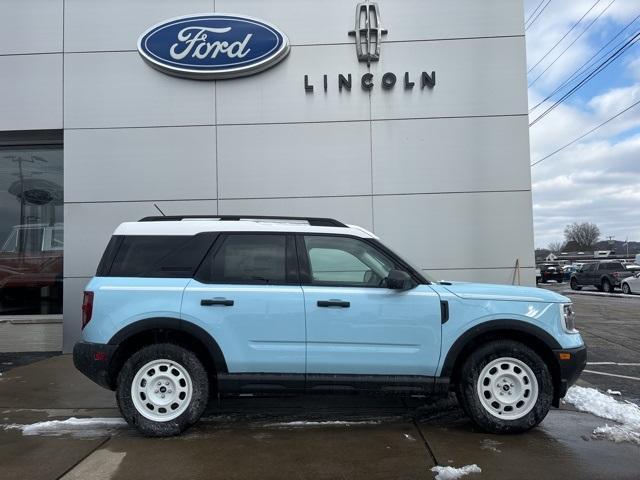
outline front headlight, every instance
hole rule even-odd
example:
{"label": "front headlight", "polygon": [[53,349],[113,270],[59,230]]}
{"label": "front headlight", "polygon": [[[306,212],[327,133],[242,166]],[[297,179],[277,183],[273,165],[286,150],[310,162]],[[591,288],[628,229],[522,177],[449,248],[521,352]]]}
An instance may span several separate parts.
{"label": "front headlight", "polygon": [[572,304],[561,304],[561,316],[562,324],[563,328],[566,333],[573,334],[578,333],[575,324],[575,315]]}

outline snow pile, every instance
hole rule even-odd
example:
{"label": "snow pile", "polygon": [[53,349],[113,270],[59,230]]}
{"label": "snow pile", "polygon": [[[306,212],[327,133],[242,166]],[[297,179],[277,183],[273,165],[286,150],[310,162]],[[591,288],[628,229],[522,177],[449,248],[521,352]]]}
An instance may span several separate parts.
{"label": "snow pile", "polygon": [[124,419],[120,418],[81,418],[71,417],[65,420],[60,420],[44,421],[31,424],[22,425],[14,424],[5,426],[4,430],[15,429],[20,429],[25,436],[40,435],[44,435],[55,436],[67,434],[78,436],[100,436],[110,434],[113,430],[125,427],[127,425]]}
{"label": "snow pile", "polygon": [[640,444],[640,407],[633,403],[619,401],[593,388],[586,388],[578,386],[573,386],[568,391],[564,401],[575,406],[578,410],[590,413],[605,419],[612,420],[620,424],[613,426],[606,425],[595,429],[593,433],[595,438],[605,438],[617,442],[630,442]]}
{"label": "snow pile", "polygon": [[455,480],[472,473],[481,473],[481,469],[477,464],[473,464],[458,468],[447,466],[446,467],[440,466],[436,466],[431,469],[432,472],[436,473],[435,480]]}
{"label": "snow pile", "polygon": [[601,438],[608,439],[616,443],[625,442],[634,443],[640,445],[640,430],[635,429],[624,426],[613,425],[615,426],[604,425],[606,426],[595,428],[592,435],[596,438]]}

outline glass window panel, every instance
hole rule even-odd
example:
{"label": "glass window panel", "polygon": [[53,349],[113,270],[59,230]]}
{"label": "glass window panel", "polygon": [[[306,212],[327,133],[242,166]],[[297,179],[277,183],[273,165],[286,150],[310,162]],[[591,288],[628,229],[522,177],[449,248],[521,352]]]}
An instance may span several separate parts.
{"label": "glass window panel", "polygon": [[211,283],[260,284],[286,284],[286,235],[256,235],[234,234],[227,237],[221,247],[216,253],[210,266],[209,278]]}
{"label": "glass window panel", "polygon": [[348,285],[374,287],[382,287],[389,272],[394,268],[393,262],[374,247],[363,241],[347,237],[318,236],[304,236],[304,238],[310,263],[312,283],[320,285]]}
{"label": "glass window panel", "polygon": [[63,243],[63,150],[61,144],[17,147],[0,147],[0,315],[49,314],[62,314]]}

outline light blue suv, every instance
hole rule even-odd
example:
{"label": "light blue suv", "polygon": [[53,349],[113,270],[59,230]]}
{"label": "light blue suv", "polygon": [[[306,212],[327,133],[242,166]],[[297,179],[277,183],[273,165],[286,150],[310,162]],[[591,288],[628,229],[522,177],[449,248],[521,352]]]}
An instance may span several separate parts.
{"label": "light blue suv", "polygon": [[586,346],[575,328],[571,300],[547,290],[522,287],[433,281],[382,244],[372,232],[331,219],[317,218],[217,216],[219,217],[152,217],[120,225],[109,242],[94,277],[86,287],[82,309],[83,340],[74,347],[74,363],[79,370],[100,385],[116,391],[117,401],[125,420],[145,434],[155,436],[177,435],[199,420],[212,394],[279,392],[333,392],[362,391],[428,395],[455,391],[462,408],[479,427],[490,432],[520,432],[537,425],[565,394],[586,364]]}

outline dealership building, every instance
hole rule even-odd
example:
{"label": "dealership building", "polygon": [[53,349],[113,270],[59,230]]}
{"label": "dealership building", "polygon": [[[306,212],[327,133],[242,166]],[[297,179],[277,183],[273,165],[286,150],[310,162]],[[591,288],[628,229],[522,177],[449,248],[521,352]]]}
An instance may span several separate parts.
{"label": "dealership building", "polygon": [[[6,0],[0,3],[0,324],[0,351],[70,349],[79,337],[82,294],[116,225],[151,215],[281,215],[331,217],[369,229],[397,251],[436,279],[535,284],[523,4],[518,0],[379,0],[375,3],[358,0],[180,0]],[[271,31],[280,42],[270,49],[255,42]],[[191,34],[175,28],[183,20],[190,21]]]}

